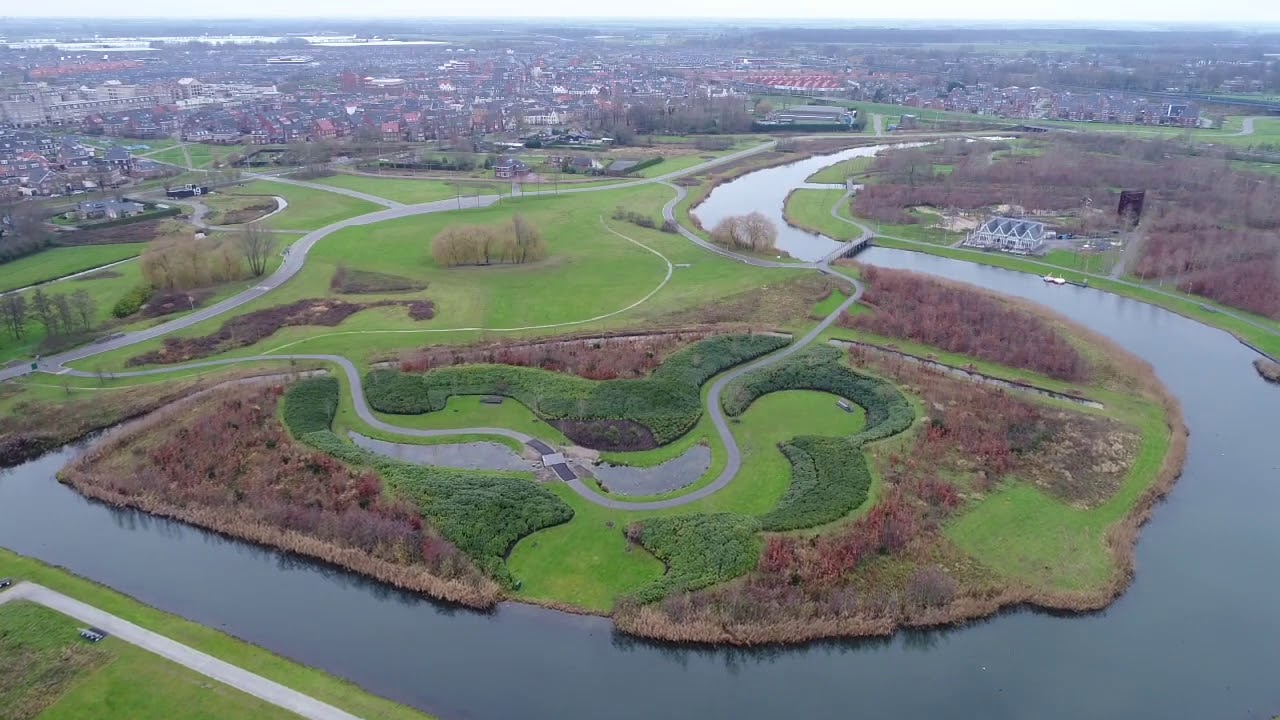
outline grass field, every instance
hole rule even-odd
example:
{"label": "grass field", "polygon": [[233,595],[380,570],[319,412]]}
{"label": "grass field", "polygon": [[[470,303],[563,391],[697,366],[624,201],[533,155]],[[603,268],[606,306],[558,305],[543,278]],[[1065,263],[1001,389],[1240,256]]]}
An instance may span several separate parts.
{"label": "grass field", "polygon": [[0,293],[18,288],[49,281],[86,270],[137,256],[146,248],[146,243],[128,243],[122,244],[50,248],[0,265]]}
{"label": "grass field", "polygon": [[852,435],[862,428],[866,418],[862,412],[848,413],[837,408],[835,396],[811,391],[786,391],[763,396],[730,427],[743,453],[743,469],[731,485],[710,497],[669,511],[621,512],[608,510],[587,502],[559,483],[550,488],[575,510],[571,522],[541,531],[523,539],[512,552],[507,564],[522,583],[518,596],[535,601],[568,602],[594,611],[607,612],[617,598],[639,588],[662,574],[663,566],[649,554],[630,546],[623,534],[628,524],[647,517],[702,512],[732,512],[756,516],[773,508],[785,492],[790,480],[790,466],[776,444],[804,434],[835,436]]}
{"label": "grass field", "polygon": [[[0,576],[36,582],[184,644],[364,718],[387,720],[425,720],[426,716],[414,710],[367,693],[355,685],[248,644],[220,632],[146,606],[115,591],[0,548]],[[188,717],[276,717],[272,705],[263,714],[255,711],[260,705],[213,704],[216,699],[210,688],[183,686],[184,676],[167,674],[171,670],[181,670],[161,661],[161,667],[122,654],[115,662],[124,661],[123,669],[156,670],[142,673],[142,682],[127,673],[115,673],[88,678],[82,691],[77,685],[63,702],[77,698],[78,691],[87,693],[75,707],[68,705],[64,714],[40,716],[83,719],[153,717],[159,718]],[[103,704],[109,697],[121,700],[119,714],[105,715],[116,708]],[[120,648],[109,638],[100,648],[114,653]],[[211,714],[206,716],[192,714],[207,708]],[[200,684],[212,684],[208,679],[198,678]],[[122,687],[127,682],[137,687]],[[0,653],[5,661],[10,655]]]}
{"label": "grass field", "polygon": [[341,220],[380,210],[380,206],[357,198],[310,188],[267,181],[253,181],[243,186],[227,190],[229,194],[280,196],[286,199],[289,207],[264,222],[267,227],[279,230],[314,230]]}
{"label": "grass field", "polygon": [[472,181],[447,182],[449,181],[402,178],[384,178],[344,174],[318,179],[318,183],[362,192],[405,204],[418,204],[457,197],[460,189],[462,196],[480,194],[492,194],[511,189],[505,183],[479,183]]}
{"label": "grass field", "polygon": [[[255,346],[233,352],[241,355],[286,348],[294,352],[335,352],[359,361],[374,352],[444,342],[465,342],[480,339],[481,332],[469,328],[518,328],[574,322],[579,324],[558,328],[535,328],[488,336],[492,338],[574,331],[606,331],[631,326],[672,311],[698,307],[722,296],[769,284],[784,271],[750,267],[707,253],[679,236],[608,219],[618,205],[658,216],[658,208],[670,195],[670,189],[657,185],[582,195],[511,199],[489,208],[417,216],[343,230],[323,240],[311,252],[304,270],[277,291],[242,308],[242,312],[328,295],[329,281],[338,265],[399,275],[427,284],[426,291],[390,296],[399,299],[426,297],[436,303],[437,317],[429,322],[411,321],[401,307],[371,309],[354,315],[337,328],[294,327],[284,329]],[[518,211],[541,229],[550,249],[547,259],[524,266],[440,268],[430,259],[430,239],[442,228],[454,222],[497,223],[506,221]],[[668,274],[663,259],[604,228],[602,216],[609,226],[667,256],[672,262],[689,265],[675,270],[669,283],[641,305],[614,317],[584,323],[578,322],[624,309],[651,294]],[[117,368],[130,357],[160,344],[153,341],[77,364]],[[218,318],[184,331],[180,335],[202,335],[218,329],[226,318]]]}
{"label": "grass field", "polygon": [[805,181],[813,183],[845,183],[848,178],[853,176],[857,182],[856,176],[867,171],[874,162],[875,157],[853,157],[821,169],[808,177]]}
{"label": "grass field", "polygon": [[0,705],[6,717],[34,717],[37,710],[43,720],[83,719],[158,720],[176,717],[214,720],[227,717],[294,718],[294,714],[210,679],[111,636],[95,646],[77,637],[79,625],[72,619],[33,603],[17,602],[0,606],[0,654],[6,661],[0,664]]}
{"label": "grass field", "polygon": [[791,192],[786,198],[783,215],[789,224],[841,241],[849,240],[860,235],[861,231],[858,227],[842,221],[832,216],[832,210],[845,194],[843,190],[798,189]]}
{"label": "grass field", "polygon": [[1087,272],[1104,274],[1110,272],[1121,257],[1121,252],[1112,250],[1094,253],[1065,250],[1052,250],[1042,260],[1047,263],[1058,266]]}

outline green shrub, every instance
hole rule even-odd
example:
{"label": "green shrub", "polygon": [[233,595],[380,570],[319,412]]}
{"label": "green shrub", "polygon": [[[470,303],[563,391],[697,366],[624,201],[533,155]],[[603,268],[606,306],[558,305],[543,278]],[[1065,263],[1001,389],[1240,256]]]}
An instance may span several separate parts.
{"label": "green shrub", "polygon": [[845,438],[802,436],[780,446],[792,467],[791,484],[776,508],[760,518],[761,528],[767,531],[782,531],[813,527],[839,519],[863,504],[867,498],[871,483],[871,473],[861,446]]}
{"label": "green shrub", "polygon": [[286,391],[283,400],[283,422],[294,436],[299,438],[309,433],[330,429],[338,407],[340,386],[336,377],[313,377],[294,382]]}
{"label": "green shrub", "polygon": [[473,365],[442,368],[421,376],[392,371],[372,371],[365,377],[365,395],[372,409],[395,414],[419,414],[442,410],[451,395],[501,395],[517,399],[544,420],[627,420],[649,427],[658,445],[668,444],[688,432],[700,420],[702,409],[700,388],[710,378],[727,369],[785,346],[789,340],[769,335],[725,335],[703,340],[674,354],[648,378],[639,380],[614,380],[599,382],[533,368],[492,365]]}
{"label": "green shrub", "polygon": [[824,391],[840,396],[865,408],[867,421],[866,428],[848,440],[857,446],[893,435],[908,429],[914,420],[914,412],[905,397],[892,383],[856,372],[842,363],[843,353],[836,348],[822,346],[807,350],[782,363],[751,372],[731,383],[722,396],[722,407],[729,416],[741,415],[760,396],[777,391],[803,389]]}
{"label": "green shrub", "polygon": [[762,543],[757,535],[759,524],[754,518],[725,513],[717,514],[701,514],[655,518],[639,523],[639,542],[668,567],[664,576],[638,590],[633,598],[640,603],[654,602],[674,592],[692,591],[730,580],[755,569]]}
{"label": "green shrub", "polygon": [[503,561],[507,553],[523,537],[539,530],[567,522],[573,517],[573,510],[554,494],[528,479],[514,475],[457,470],[408,464],[369,452],[345,442],[328,429],[302,435],[304,442],[345,462],[373,467],[393,493],[410,498],[420,507],[423,516],[446,538],[475,561],[477,565],[507,587],[514,587],[516,581]]}
{"label": "green shrub", "polygon": [[151,296],[154,288],[148,283],[142,283],[135,286],[125,293],[112,308],[112,315],[117,318],[126,318],[138,312]]}

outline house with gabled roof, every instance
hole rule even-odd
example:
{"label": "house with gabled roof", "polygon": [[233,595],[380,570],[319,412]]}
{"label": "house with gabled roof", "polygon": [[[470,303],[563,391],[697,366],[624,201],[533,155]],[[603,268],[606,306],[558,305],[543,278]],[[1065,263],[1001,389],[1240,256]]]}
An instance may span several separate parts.
{"label": "house with gabled roof", "polygon": [[1050,235],[1043,223],[1035,221],[1016,218],[998,217],[991,217],[967,236],[963,245],[983,249],[993,249],[1023,255],[1030,254],[1039,250]]}

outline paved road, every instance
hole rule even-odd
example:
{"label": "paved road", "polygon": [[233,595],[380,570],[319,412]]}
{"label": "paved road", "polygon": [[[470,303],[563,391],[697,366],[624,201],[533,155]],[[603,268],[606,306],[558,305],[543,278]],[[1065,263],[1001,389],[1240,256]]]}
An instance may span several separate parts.
{"label": "paved road", "polygon": [[[34,583],[22,582],[0,593],[0,604],[22,600],[39,604],[106,632],[113,636],[215,680],[305,718],[316,720],[358,720],[357,716],[182,644],[63,594]],[[147,678],[137,678],[141,682],[146,682]]]}

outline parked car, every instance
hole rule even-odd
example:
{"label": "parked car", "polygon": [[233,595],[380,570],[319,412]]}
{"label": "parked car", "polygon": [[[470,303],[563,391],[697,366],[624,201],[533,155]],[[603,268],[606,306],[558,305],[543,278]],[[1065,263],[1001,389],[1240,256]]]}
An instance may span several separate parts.
{"label": "parked car", "polygon": [[0,578],[0,589],[4,589],[12,586],[13,582],[11,578]]}

